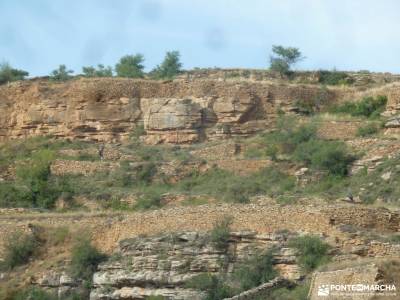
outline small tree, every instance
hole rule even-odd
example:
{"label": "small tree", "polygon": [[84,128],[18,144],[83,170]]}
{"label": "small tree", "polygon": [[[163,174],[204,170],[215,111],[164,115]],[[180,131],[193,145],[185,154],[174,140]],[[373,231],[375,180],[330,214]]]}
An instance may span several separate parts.
{"label": "small tree", "polygon": [[297,249],[298,253],[298,260],[301,266],[308,272],[313,270],[317,267],[329,261],[329,254],[328,256],[329,249],[329,245],[321,240],[319,237],[311,235],[305,235],[293,239],[289,241],[289,246]]}
{"label": "small tree", "polygon": [[102,253],[95,247],[92,244],[89,236],[83,233],[76,241],[72,249],[71,258],[71,269],[72,275],[78,278],[81,278],[85,280],[90,281],[93,274],[97,269],[98,264],[105,260],[108,257]]}
{"label": "small tree", "polygon": [[157,66],[152,72],[153,77],[157,79],[171,79],[175,76],[179,74],[181,72],[182,64],[180,61],[180,55],[179,51],[168,51],[165,56],[164,60],[161,65]]}
{"label": "small tree", "polygon": [[5,62],[1,64],[0,65],[0,84],[3,84],[9,82],[26,79],[24,78],[29,75],[29,73],[23,70],[15,69],[11,67],[9,63]]}
{"label": "small tree", "polygon": [[106,67],[102,64],[98,64],[97,69],[96,68],[92,66],[84,67],[83,66],[82,71],[85,77],[111,77],[113,76],[112,69],[110,66]]}
{"label": "small tree", "polygon": [[273,266],[274,260],[273,256],[275,249],[270,249],[267,253],[263,254],[258,253],[244,261],[239,267],[233,274],[234,279],[238,282],[242,290],[248,290],[252,288],[260,285],[276,277],[277,273]]}
{"label": "small tree", "polygon": [[14,267],[28,263],[30,258],[37,252],[38,242],[33,235],[26,234],[20,231],[18,231],[8,236],[5,242],[5,249],[4,260],[3,264],[6,269],[13,269]]}
{"label": "small tree", "polygon": [[270,69],[274,71],[278,72],[282,75],[288,75],[292,66],[304,58],[298,48],[290,47],[286,47],[274,45],[272,48],[272,52],[275,54],[270,57]]}
{"label": "small tree", "polygon": [[50,79],[54,81],[65,81],[69,79],[73,76],[69,75],[73,73],[73,70],[68,70],[66,66],[66,65],[61,64],[58,68],[58,69],[52,71],[50,75]]}
{"label": "small tree", "polygon": [[204,300],[216,300],[228,298],[233,296],[234,292],[230,286],[226,284],[224,280],[221,276],[217,276],[209,273],[203,273],[193,277],[186,282],[185,286],[188,288],[200,290],[205,292],[206,296]]}
{"label": "small tree", "polygon": [[349,154],[346,146],[343,142],[319,140],[315,139],[299,144],[296,148],[293,154],[294,159],[300,162],[304,162],[306,165],[318,170],[329,172],[330,175],[342,177],[348,175],[348,168],[355,158],[353,155]]}
{"label": "small tree", "polygon": [[225,216],[221,219],[216,221],[214,224],[213,228],[210,233],[211,241],[218,250],[221,250],[226,251],[228,246],[228,241],[229,241],[232,222],[233,220],[231,216]]}
{"label": "small tree", "polygon": [[45,149],[35,152],[31,159],[18,164],[16,170],[17,179],[25,188],[30,196],[33,205],[38,207],[49,208],[51,207],[62,192],[63,189],[68,187],[59,185],[55,182],[50,180],[51,178],[50,166],[55,154],[49,150]]}
{"label": "small tree", "polygon": [[123,56],[115,66],[115,70],[117,74],[117,76],[121,77],[134,78],[141,78],[145,75],[143,71],[144,67],[143,63],[144,61],[144,56],[141,54],[137,54],[135,55],[129,55]]}

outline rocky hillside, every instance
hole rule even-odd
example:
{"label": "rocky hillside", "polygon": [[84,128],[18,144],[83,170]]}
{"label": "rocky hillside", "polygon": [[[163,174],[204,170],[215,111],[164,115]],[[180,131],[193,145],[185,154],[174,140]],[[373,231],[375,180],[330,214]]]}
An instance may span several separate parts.
{"label": "rocky hillside", "polygon": [[0,87],[0,112],[3,117],[0,122],[0,138],[4,139],[51,134],[56,137],[73,138],[97,141],[115,142],[127,139],[132,129],[143,124],[146,131],[145,142],[153,144],[164,143],[189,143],[235,136],[245,136],[270,128],[279,112],[295,112],[301,110],[305,103],[318,102],[318,109],[334,102],[361,98],[367,95],[384,95],[388,97],[388,113],[397,113],[400,101],[400,90],[397,84],[386,85],[365,90],[365,87],[325,88],[315,84],[294,84],[246,80],[242,81],[199,79],[170,81],[166,82],[129,80],[130,79],[81,79],[63,83],[51,83],[42,80],[12,83]]}
{"label": "rocky hillside", "polygon": [[[90,299],[94,300],[123,299],[256,299],[287,300],[320,299],[320,286],[354,284],[400,286],[400,142],[400,87],[397,75],[349,73],[345,85],[323,85],[317,73],[298,74],[290,81],[272,77],[264,72],[251,70],[202,70],[186,73],[171,81],[134,80],[115,78],[75,79],[60,83],[39,79],[17,82],[0,87],[0,299]],[[347,299],[398,299],[399,295],[392,291],[374,291],[368,295],[347,294]],[[325,299],[342,299],[333,288]]]}

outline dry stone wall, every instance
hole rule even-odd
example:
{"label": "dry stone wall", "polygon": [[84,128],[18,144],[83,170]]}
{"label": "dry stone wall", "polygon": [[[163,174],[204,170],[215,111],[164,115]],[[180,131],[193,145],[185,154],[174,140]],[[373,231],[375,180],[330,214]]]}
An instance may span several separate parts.
{"label": "dry stone wall", "polygon": [[57,214],[26,213],[22,215],[18,213],[7,211],[0,215],[0,254],[6,235],[18,228],[26,229],[32,223],[42,226],[67,226],[72,225],[92,230],[96,243],[101,250],[109,253],[113,251],[120,240],[131,237],[145,234],[150,235],[168,232],[185,231],[198,231],[203,232],[211,229],[215,221],[227,215],[233,216],[233,230],[247,230],[263,234],[270,234],[277,231],[286,230],[303,233],[320,234],[331,237],[339,244],[349,239],[348,234],[341,230],[341,225],[349,225],[363,229],[376,229],[389,234],[399,232],[400,228],[398,213],[355,205],[327,205],[319,204],[315,206],[293,205],[289,206],[253,204],[209,204],[197,206],[180,206],[145,212],[106,214],[101,213]]}

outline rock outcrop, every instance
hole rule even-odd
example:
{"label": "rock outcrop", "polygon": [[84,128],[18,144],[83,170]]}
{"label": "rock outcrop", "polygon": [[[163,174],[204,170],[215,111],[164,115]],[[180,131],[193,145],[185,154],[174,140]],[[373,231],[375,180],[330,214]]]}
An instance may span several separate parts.
{"label": "rock outcrop", "polygon": [[41,287],[47,290],[55,291],[59,299],[65,298],[71,295],[75,292],[79,291],[81,282],[73,278],[65,272],[50,271],[50,272],[42,274],[31,279],[32,283]]}
{"label": "rock outcrop", "polygon": [[[321,96],[321,88],[317,85],[298,85],[273,82],[237,81],[224,81],[203,79],[189,80],[177,80],[165,82],[146,80],[137,80],[117,78],[97,78],[93,79],[77,79],[62,83],[54,83],[43,80],[22,81],[0,86],[0,130],[0,140],[39,135],[53,135],[57,137],[113,142],[126,140],[135,128],[144,124],[146,132],[144,140],[150,143],[190,143],[241,135],[248,135],[267,128],[273,124],[278,111],[293,112],[298,100],[309,101]],[[397,85],[393,84],[386,88],[372,90],[360,91],[355,88],[340,89],[330,88],[324,91],[324,103],[358,98],[367,95],[383,94],[389,97],[388,107],[395,111],[399,101]]]}
{"label": "rock outcrop", "polygon": [[[222,250],[218,248],[211,242],[210,237],[207,233],[192,232],[171,233],[150,237],[139,237],[132,239],[127,239],[120,242],[120,249],[109,261],[100,265],[98,272],[94,274],[93,280],[94,288],[91,293],[91,300],[103,299],[141,299],[148,296],[163,296],[169,299],[204,299],[204,293],[200,291],[186,288],[184,284],[197,275],[207,273],[214,274],[232,272],[239,263],[250,257],[259,251],[265,251],[275,246],[279,249],[275,256],[276,269],[282,270],[282,277],[295,280],[301,277],[300,269],[297,265],[295,253],[285,246],[287,235],[281,234],[258,235],[254,232],[233,232],[227,245],[227,250]],[[261,287],[260,292],[266,290]]]}

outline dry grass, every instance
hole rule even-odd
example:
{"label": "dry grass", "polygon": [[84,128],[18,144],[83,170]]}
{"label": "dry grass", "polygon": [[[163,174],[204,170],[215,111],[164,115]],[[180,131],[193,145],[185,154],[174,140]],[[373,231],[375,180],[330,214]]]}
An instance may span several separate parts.
{"label": "dry grass", "polygon": [[78,219],[85,218],[92,218],[115,217],[123,215],[119,212],[106,211],[100,212],[80,212],[82,211],[77,212],[72,211],[70,212],[64,212],[60,213],[54,212],[30,212],[22,214],[23,213],[7,213],[7,215],[0,215],[0,220],[41,220],[49,218],[66,219],[74,218]]}
{"label": "dry grass", "polygon": [[349,260],[341,261],[334,261],[328,264],[321,266],[318,270],[318,271],[323,272],[335,271],[344,269],[349,268],[366,265],[373,263],[381,263],[385,261],[387,261],[387,259],[375,258],[360,258],[358,259]]}
{"label": "dry grass", "polygon": [[315,116],[310,120],[313,122],[322,122],[326,121],[345,122],[354,122],[361,121],[364,119],[357,117],[352,116],[349,114],[336,114],[325,112],[327,113],[321,113]]}

